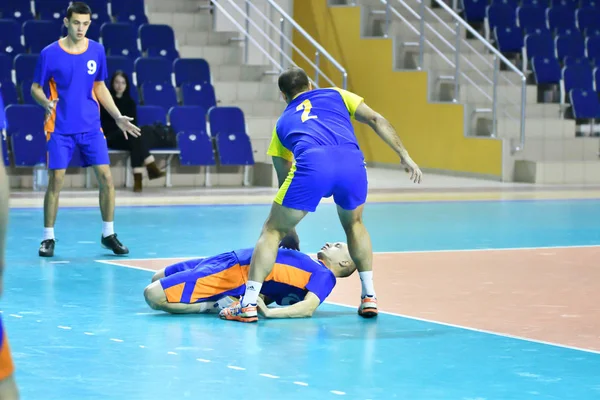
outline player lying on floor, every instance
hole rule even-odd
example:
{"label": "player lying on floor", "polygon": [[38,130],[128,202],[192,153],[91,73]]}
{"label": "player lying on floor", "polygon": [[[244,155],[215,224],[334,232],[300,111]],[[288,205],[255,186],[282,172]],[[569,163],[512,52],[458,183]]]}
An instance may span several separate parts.
{"label": "player lying on floor", "polygon": [[[248,248],[219,254],[208,258],[187,260],[167,267],[154,275],[151,283],[144,291],[145,300],[151,308],[172,313],[195,313],[216,312],[231,305],[244,293],[251,259],[254,249]],[[303,252],[283,248],[279,249],[275,265],[261,289],[262,300],[258,303],[260,313],[267,318],[283,318],[310,317],[316,309],[330,294],[336,283],[336,279],[350,276],[356,269],[345,243],[326,243],[317,254],[316,260]],[[267,304],[274,303],[284,307],[268,308]]]}

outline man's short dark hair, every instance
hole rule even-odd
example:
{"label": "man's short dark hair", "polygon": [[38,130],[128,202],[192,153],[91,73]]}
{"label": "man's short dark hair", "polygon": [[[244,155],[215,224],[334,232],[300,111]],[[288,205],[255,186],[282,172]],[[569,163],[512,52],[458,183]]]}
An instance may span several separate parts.
{"label": "man's short dark hair", "polygon": [[83,15],[87,14],[91,15],[92,14],[91,9],[86,3],[82,2],[74,2],[68,7],[67,12],[67,19],[70,20],[71,16],[74,14],[83,14]]}
{"label": "man's short dark hair", "polygon": [[304,70],[296,67],[294,67],[285,71],[280,75],[278,81],[279,90],[287,96],[290,100],[298,94],[309,89],[309,80],[308,76]]}

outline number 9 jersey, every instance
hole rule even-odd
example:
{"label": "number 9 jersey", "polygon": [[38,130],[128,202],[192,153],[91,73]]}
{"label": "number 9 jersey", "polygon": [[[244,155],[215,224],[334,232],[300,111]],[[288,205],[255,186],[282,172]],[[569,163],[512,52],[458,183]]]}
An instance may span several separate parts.
{"label": "number 9 jersey", "polygon": [[363,98],[353,93],[337,88],[313,89],[300,94],[291,101],[283,112],[273,131],[272,138],[267,154],[295,162],[274,201],[286,207],[311,212],[315,210],[321,198],[333,196],[335,203],[346,210],[352,210],[365,202],[367,193],[367,179],[364,158],[357,141],[351,120],[358,106],[363,102]]}
{"label": "number 9 jersey", "polygon": [[85,38],[87,44],[83,51],[75,53],[65,48],[60,40],[52,43],[43,49],[38,59],[33,81],[43,87],[50,100],[59,100],[52,114],[46,121],[45,128],[46,133],[73,134],[101,131],[99,104],[93,91],[95,82],[105,81],[107,77],[106,59],[104,47],[98,42]]}

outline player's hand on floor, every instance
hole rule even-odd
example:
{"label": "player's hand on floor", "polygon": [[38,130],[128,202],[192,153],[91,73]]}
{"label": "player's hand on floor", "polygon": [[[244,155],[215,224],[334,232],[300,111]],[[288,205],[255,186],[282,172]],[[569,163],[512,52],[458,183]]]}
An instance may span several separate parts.
{"label": "player's hand on floor", "polygon": [[259,314],[265,317],[267,316],[268,312],[268,307],[262,298],[262,297],[259,296],[257,299],[257,307]]}
{"label": "player's hand on floor", "polygon": [[56,105],[59,100],[58,99],[54,99],[56,100],[49,101],[45,108],[45,112],[46,114],[45,118],[45,122],[47,122],[52,114],[53,110],[55,109]]}
{"label": "player's hand on floor", "polygon": [[138,137],[141,135],[141,129],[130,122],[134,119],[126,116],[121,116],[115,120],[117,125],[124,133],[127,140],[127,135]]}
{"label": "player's hand on floor", "polygon": [[405,171],[410,173],[410,179],[415,183],[421,183],[422,173],[418,166],[411,158],[407,153],[405,156],[401,157],[401,165],[405,167]]}

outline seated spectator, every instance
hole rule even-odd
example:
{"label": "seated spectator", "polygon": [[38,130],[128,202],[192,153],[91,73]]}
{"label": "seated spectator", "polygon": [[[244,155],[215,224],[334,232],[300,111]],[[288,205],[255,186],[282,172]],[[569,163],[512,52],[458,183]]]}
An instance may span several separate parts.
{"label": "seated spectator", "polygon": [[[165,177],[165,172],[161,171],[157,166],[154,157],[149,153],[155,138],[151,135],[145,135],[143,134],[139,137],[126,137],[122,131],[117,127],[115,121],[105,109],[101,106],[101,122],[103,131],[107,140],[108,147],[111,149],[129,151],[131,155],[131,165],[133,169],[134,179],[134,185],[133,192],[142,192],[142,174],[145,166],[150,180]],[[130,87],[128,75],[122,71],[116,71],[112,76],[109,89],[117,107],[122,114],[134,118],[132,124],[137,124],[137,106],[130,93]]]}

